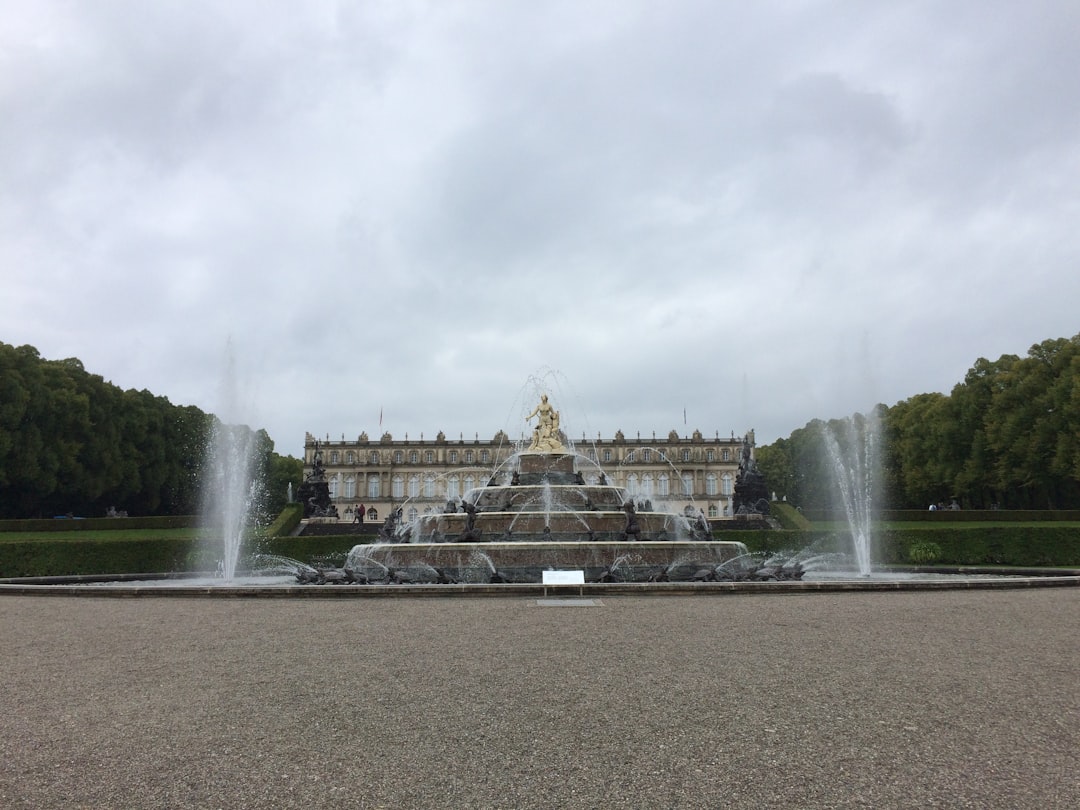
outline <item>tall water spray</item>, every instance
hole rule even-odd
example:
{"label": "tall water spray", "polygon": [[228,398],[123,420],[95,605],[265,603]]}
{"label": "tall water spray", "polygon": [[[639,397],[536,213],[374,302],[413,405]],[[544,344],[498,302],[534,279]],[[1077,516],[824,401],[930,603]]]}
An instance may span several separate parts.
{"label": "tall water spray", "polygon": [[843,509],[852,539],[855,558],[859,574],[863,576],[871,575],[875,486],[879,475],[879,455],[880,417],[874,409],[869,416],[856,415],[838,425],[824,427],[824,440],[832,467],[838,500]]}
{"label": "tall water spray", "polygon": [[234,579],[246,529],[259,491],[256,469],[258,434],[245,425],[229,423],[238,420],[239,400],[235,364],[229,350],[221,392],[220,418],[214,418],[207,449],[202,484],[203,517],[208,531],[203,540],[203,552],[212,559],[216,557],[218,573],[228,582]]}

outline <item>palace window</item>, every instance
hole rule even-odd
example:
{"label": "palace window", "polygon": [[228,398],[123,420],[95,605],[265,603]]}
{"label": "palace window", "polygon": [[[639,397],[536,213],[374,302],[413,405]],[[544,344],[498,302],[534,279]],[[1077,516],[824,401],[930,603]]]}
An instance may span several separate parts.
{"label": "palace window", "polygon": [[487,464],[490,460],[490,455],[489,450],[485,449],[481,451],[480,458],[481,463]]}
{"label": "palace window", "polygon": [[642,451],[642,462],[651,462],[651,452],[648,448]]}
{"label": "palace window", "polygon": [[425,452],[425,462],[429,464],[434,463],[434,452],[430,450]]}
{"label": "palace window", "polygon": [[379,452],[374,450],[369,453],[369,460],[371,464],[379,464],[380,460]]}
{"label": "palace window", "polygon": [[465,451],[465,464],[472,464],[474,461],[474,454],[472,450]]}
{"label": "palace window", "polygon": [[448,500],[458,498],[460,495],[459,483],[460,484],[458,476],[454,475],[447,478],[447,496]]}
{"label": "palace window", "polygon": [[420,479],[418,474],[411,474],[408,479],[408,496],[411,498],[415,498],[419,496],[420,490]]}
{"label": "palace window", "polygon": [[654,483],[652,474],[647,473],[642,476],[641,494],[648,498],[652,497],[654,493],[653,483]]}
{"label": "palace window", "polygon": [[404,478],[400,475],[395,475],[392,480],[392,497],[396,499],[400,499],[404,497]]}
{"label": "palace window", "polygon": [[723,461],[727,462],[731,460],[730,450],[726,448],[722,450],[721,457]]}
{"label": "palace window", "polygon": [[467,492],[475,487],[475,479],[473,475],[470,474],[465,476],[463,481],[464,485],[465,492]]}
{"label": "palace window", "polygon": [[339,451],[332,451],[330,455],[330,460],[331,464],[338,464],[340,460]]}
{"label": "palace window", "polygon": [[710,463],[714,462],[715,458],[715,454],[713,449],[708,449],[706,453],[706,460]]}
{"label": "palace window", "polygon": [[345,477],[344,486],[344,498],[350,500],[355,499],[356,495],[356,482],[355,477],[351,476]]}
{"label": "palace window", "polygon": [[458,464],[458,452],[455,450],[451,450],[449,453],[449,463],[454,464]]}
{"label": "palace window", "polygon": [[412,464],[416,464],[419,460],[419,456],[418,452],[414,450],[410,452],[409,457],[409,462]]}
{"label": "palace window", "polygon": [[713,472],[706,475],[706,495],[711,496],[717,495],[717,477]]}
{"label": "palace window", "polygon": [[424,478],[424,498],[435,498],[435,475],[428,473]]}
{"label": "palace window", "polygon": [[410,507],[407,514],[408,521],[413,521],[417,519],[418,515],[418,510],[414,507]]}
{"label": "palace window", "polygon": [[402,450],[396,450],[393,455],[393,460],[395,464],[401,464],[404,458]]}
{"label": "palace window", "polygon": [[348,451],[346,454],[346,463],[350,465],[355,464],[355,453],[352,451]]}
{"label": "palace window", "polygon": [[609,449],[605,449],[603,452],[603,462],[608,463],[612,461],[612,451]]}
{"label": "palace window", "polygon": [[687,462],[691,461],[692,454],[690,449],[684,448],[681,452],[681,458],[683,462]]}
{"label": "palace window", "polygon": [[693,476],[689,473],[683,473],[681,477],[684,496],[691,496],[693,493]]}
{"label": "palace window", "polygon": [[380,483],[378,475],[371,475],[368,479],[368,493],[367,497],[370,499],[377,499],[380,495]]}
{"label": "palace window", "polygon": [[631,473],[627,477],[626,488],[629,495],[634,496],[639,495],[639,486],[637,474]]}
{"label": "palace window", "polygon": [[330,497],[333,499],[338,497],[340,481],[340,475],[334,475],[329,481],[328,485]]}
{"label": "palace window", "polygon": [[721,495],[728,496],[732,495],[733,489],[733,481],[730,473],[726,473],[722,476],[721,483]]}
{"label": "palace window", "polygon": [[661,473],[658,479],[658,496],[665,497],[670,495],[670,481],[667,473]]}
{"label": "palace window", "polygon": [[708,518],[714,518],[718,517],[718,511],[717,507],[715,503],[710,503],[708,510]]}
{"label": "palace window", "polygon": [[625,456],[625,461],[630,463],[634,462],[634,455],[635,455],[633,450],[629,450]]}

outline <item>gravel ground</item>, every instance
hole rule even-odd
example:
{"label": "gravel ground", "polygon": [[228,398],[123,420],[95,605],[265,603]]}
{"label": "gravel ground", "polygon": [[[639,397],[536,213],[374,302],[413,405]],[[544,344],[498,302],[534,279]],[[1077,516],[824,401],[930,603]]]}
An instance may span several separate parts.
{"label": "gravel ground", "polygon": [[0,702],[0,808],[582,807],[1075,808],[1080,805],[1080,589],[1042,590],[720,596],[626,596],[544,605],[535,598],[253,599],[0,597],[4,689]]}

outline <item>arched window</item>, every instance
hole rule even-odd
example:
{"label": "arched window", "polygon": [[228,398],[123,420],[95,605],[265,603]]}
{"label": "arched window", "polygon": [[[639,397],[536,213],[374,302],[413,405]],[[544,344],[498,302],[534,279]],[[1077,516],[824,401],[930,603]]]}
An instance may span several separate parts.
{"label": "arched window", "polygon": [[475,487],[475,479],[473,475],[470,474],[465,476],[463,481],[464,487],[466,493],[470,490]]}
{"label": "arched window", "polygon": [[660,473],[658,480],[658,495],[664,497],[670,495],[670,481],[667,473]]}
{"label": "arched window", "polygon": [[392,497],[396,499],[400,499],[404,497],[404,478],[400,475],[395,475],[392,480]]}
{"label": "arched window", "polygon": [[367,519],[370,521],[378,521],[378,511],[373,507],[367,509]]}
{"label": "arched window", "polygon": [[337,498],[340,485],[340,474],[336,474],[328,481],[329,494],[332,499]]}
{"label": "arched window", "polygon": [[420,478],[418,474],[410,474],[408,480],[408,497],[415,498],[419,496],[420,492]]}
{"label": "arched window", "polygon": [[379,476],[375,475],[368,476],[368,493],[367,497],[370,499],[377,499],[380,495],[380,485]]}
{"label": "arched window", "polygon": [[718,511],[717,507],[715,503],[710,503],[708,510],[708,518],[714,518],[718,517]]}
{"label": "arched window", "polygon": [[693,476],[689,473],[683,473],[681,477],[684,496],[692,496],[693,492]]}
{"label": "arched window", "polygon": [[350,475],[345,478],[344,485],[344,498],[351,500],[356,498],[356,481],[355,477]]}
{"label": "arched window", "polygon": [[733,492],[733,479],[731,473],[724,473],[721,480],[721,494],[725,496],[730,496]]}
{"label": "arched window", "polygon": [[436,480],[434,474],[429,473],[424,476],[424,498],[435,498],[435,482]]}
{"label": "arched window", "polygon": [[458,476],[454,475],[447,478],[447,496],[448,500],[460,497],[460,491],[459,487],[460,483]]}
{"label": "arched window", "polygon": [[407,517],[409,521],[415,521],[418,516],[418,510],[414,507],[410,507],[407,513]]}
{"label": "arched window", "polygon": [[627,477],[626,489],[629,495],[634,496],[639,495],[639,484],[637,475],[634,473],[630,473]]}
{"label": "arched window", "polygon": [[654,493],[653,485],[654,485],[653,477],[651,473],[647,473],[642,476],[641,494],[650,499]]}
{"label": "arched window", "polygon": [[717,476],[713,473],[708,473],[706,476],[706,495],[711,496],[717,495]]}

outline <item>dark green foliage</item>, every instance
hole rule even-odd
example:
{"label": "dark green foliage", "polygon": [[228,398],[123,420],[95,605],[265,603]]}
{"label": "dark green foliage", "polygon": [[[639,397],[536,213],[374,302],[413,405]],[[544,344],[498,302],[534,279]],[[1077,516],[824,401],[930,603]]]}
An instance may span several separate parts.
{"label": "dark green foliage", "polygon": [[[949,395],[933,393],[915,395],[888,408],[882,406],[881,478],[877,490],[882,507],[927,509],[930,503],[949,503],[955,498],[964,509],[988,509],[994,504],[1006,509],[1080,509],[1080,335],[1071,338],[1049,340],[1031,347],[1025,358],[1007,354],[993,362],[980,358]],[[833,475],[821,442],[822,421],[816,419],[786,438],[757,450],[758,466],[765,473],[771,489],[808,511],[832,508]]]}
{"label": "dark green foliage", "polygon": [[939,561],[942,553],[940,547],[937,543],[929,542],[917,542],[908,547],[907,552],[909,561],[917,565],[927,565],[935,563]]}
{"label": "dark green foliage", "polygon": [[[0,342],[0,518],[47,518],[68,513],[88,517],[104,516],[109,506],[135,515],[191,515],[200,511],[199,487],[208,444],[216,418],[192,406],[177,406],[147,391],[123,390],[86,371],[78,359],[45,361],[32,346],[14,347]],[[284,505],[288,481],[297,487],[303,471],[300,460],[278,456],[266,431],[257,431],[258,473],[266,489],[259,508],[263,515],[276,515]]]}

